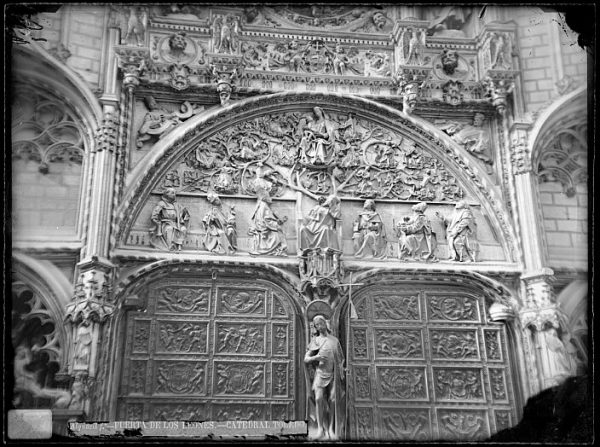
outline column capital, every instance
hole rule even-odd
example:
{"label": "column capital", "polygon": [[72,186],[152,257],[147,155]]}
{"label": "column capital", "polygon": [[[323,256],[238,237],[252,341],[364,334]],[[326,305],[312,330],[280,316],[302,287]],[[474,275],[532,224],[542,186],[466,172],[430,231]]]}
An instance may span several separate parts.
{"label": "column capital", "polygon": [[149,48],[141,47],[136,47],[125,45],[118,46],[115,46],[115,52],[118,57],[118,66],[123,74],[123,86],[128,90],[132,91],[140,84],[140,78],[149,65],[150,61],[150,52]]}

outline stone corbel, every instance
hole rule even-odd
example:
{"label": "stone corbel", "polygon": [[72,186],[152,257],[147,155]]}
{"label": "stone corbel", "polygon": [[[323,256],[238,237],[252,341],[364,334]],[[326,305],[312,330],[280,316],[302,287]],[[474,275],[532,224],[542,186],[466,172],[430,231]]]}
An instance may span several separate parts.
{"label": "stone corbel", "polygon": [[216,85],[220,100],[222,106],[226,106],[230,103],[232,91],[236,88],[237,83],[243,74],[242,57],[233,55],[208,54],[209,70],[209,76]]}
{"label": "stone corbel", "polygon": [[555,279],[553,270],[549,268],[544,268],[539,271],[528,273],[521,276],[521,277],[526,289],[525,308],[543,308],[554,304],[556,300],[553,287],[553,283]]}
{"label": "stone corbel", "polygon": [[144,48],[125,46],[115,46],[115,52],[118,57],[118,65],[123,75],[123,87],[132,92],[140,83],[140,78],[149,66],[150,62],[150,52],[149,48]]}
{"label": "stone corbel", "polygon": [[508,97],[515,87],[514,80],[517,72],[513,71],[508,71],[488,70],[485,77],[482,82],[482,86],[484,90],[486,99],[495,107],[497,112],[503,117],[505,115],[508,102]]}
{"label": "stone corbel", "polygon": [[338,294],[337,290],[340,286],[344,271],[341,258],[342,252],[328,248],[324,249],[306,249],[299,258],[300,287],[300,291],[308,297],[312,301],[316,299],[324,300],[333,306]]}
{"label": "stone corbel", "polygon": [[393,79],[398,88],[398,94],[403,97],[403,112],[410,114],[416,106],[417,100],[420,94],[421,89],[428,78],[432,68],[430,67],[400,67],[396,75]]}

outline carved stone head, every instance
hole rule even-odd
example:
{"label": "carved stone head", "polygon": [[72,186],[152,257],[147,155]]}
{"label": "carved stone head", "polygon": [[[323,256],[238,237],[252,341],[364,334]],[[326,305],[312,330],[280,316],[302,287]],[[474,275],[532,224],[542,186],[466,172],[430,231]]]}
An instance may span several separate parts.
{"label": "carved stone head", "polygon": [[368,210],[375,211],[375,204],[374,200],[370,199],[367,199],[364,203],[364,204],[363,208]]}
{"label": "carved stone head", "polygon": [[478,113],[475,113],[473,120],[473,125],[476,127],[482,127],[485,119],[485,115],[482,113]]}
{"label": "carved stone head", "polygon": [[463,200],[461,200],[457,202],[455,206],[455,209],[459,210],[462,209],[466,209],[467,207],[467,205],[465,201]]}
{"label": "carved stone head", "polygon": [[217,91],[219,94],[220,101],[223,106],[225,106],[229,104],[232,90],[231,84],[228,82],[223,80],[219,80],[217,86]]}
{"label": "carved stone head", "polygon": [[157,108],[159,106],[158,105],[154,97],[152,96],[147,96],[145,97],[144,98],[144,103],[148,109],[149,110],[153,110]]}
{"label": "carved stone head", "polygon": [[444,73],[448,75],[453,75],[455,71],[459,64],[459,58],[458,54],[456,50],[451,50],[447,49],[442,52],[441,60]]}
{"label": "carved stone head", "polygon": [[415,212],[420,213],[424,213],[427,207],[427,203],[425,202],[420,202],[412,207],[412,210]]}
{"label": "carved stone head", "polygon": [[168,202],[172,203],[175,202],[176,198],[176,194],[174,189],[172,188],[167,188],[163,194],[163,199]]}
{"label": "carved stone head", "polygon": [[187,46],[187,42],[185,38],[187,34],[184,32],[173,33],[169,38],[169,45],[171,53],[175,55],[181,55],[185,50]]}
{"label": "carved stone head", "polygon": [[372,19],[375,26],[378,30],[381,30],[386,25],[387,21],[385,14],[379,11],[378,11],[373,14]]}
{"label": "carved stone head", "polygon": [[321,334],[329,332],[328,328],[327,321],[322,315],[318,315],[313,318],[313,324],[316,330]]}

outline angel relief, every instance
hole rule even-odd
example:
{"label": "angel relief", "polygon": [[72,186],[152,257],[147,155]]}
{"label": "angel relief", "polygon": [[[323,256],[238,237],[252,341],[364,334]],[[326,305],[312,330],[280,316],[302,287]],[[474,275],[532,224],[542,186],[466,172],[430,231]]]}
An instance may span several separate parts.
{"label": "angel relief", "polygon": [[227,13],[227,16],[216,15],[212,23],[213,47],[213,51],[216,53],[222,53],[233,54],[237,52],[238,46],[238,41],[240,33],[240,18]]}
{"label": "angel relief", "polygon": [[402,65],[424,65],[427,61],[424,55],[426,44],[426,31],[412,28],[407,28],[402,31],[400,35],[400,59],[399,63]]}
{"label": "angel relief", "polygon": [[181,191],[206,193],[211,189],[222,195],[243,195],[255,197],[259,191],[265,191],[273,198],[280,197],[288,192],[297,191],[315,199],[319,196],[333,194],[343,197],[380,198],[400,200],[431,201],[456,201],[464,197],[464,192],[455,179],[444,167],[442,163],[413,141],[390,131],[373,122],[358,118],[352,113],[344,114],[326,110],[317,106],[307,111],[265,116],[239,123],[205,140],[187,154],[178,166],[168,172],[162,186],[178,183]]}

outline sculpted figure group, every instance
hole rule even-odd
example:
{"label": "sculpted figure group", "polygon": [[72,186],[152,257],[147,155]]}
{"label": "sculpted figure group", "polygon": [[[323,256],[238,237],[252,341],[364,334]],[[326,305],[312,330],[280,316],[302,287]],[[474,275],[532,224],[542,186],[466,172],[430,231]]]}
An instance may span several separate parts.
{"label": "sculpted figure group", "polygon": [[[341,222],[341,200],[335,195],[319,197],[317,203],[303,220],[298,229],[297,250],[300,257],[310,261],[312,254],[324,255],[325,262],[338,263],[343,250],[339,229]],[[287,216],[279,217],[272,208],[272,200],[267,189],[259,188],[257,192],[257,203],[251,215],[248,230],[250,256],[288,256],[288,246],[284,225],[287,221]],[[434,230],[430,218],[426,215],[427,203],[421,202],[412,207],[413,214],[401,218],[393,227],[397,239],[397,256],[401,261],[439,262],[437,255],[438,236]],[[150,216],[154,226],[150,231],[150,243],[154,248],[172,251],[181,251],[187,236],[190,217],[188,209],[177,202],[174,188],[168,188]],[[470,206],[463,200],[456,203],[453,216],[446,217],[438,212],[434,213],[445,229],[448,248],[448,259],[457,262],[478,262],[479,244],[477,238],[477,224]],[[385,259],[392,255],[393,250],[389,241],[384,220],[378,211],[374,200],[367,199],[352,226],[354,257],[368,259]],[[230,205],[228,213],[224,212],[220,198],[213,191],[205,198],[211,207],[201,220],[202,240],[203,249],[216,254],[233,254],[238,251],[235,207]],[[323,266],[316,270],[323,271],[336,270],[335,266]],[[308,262],[303,269],[317,268]]]}

